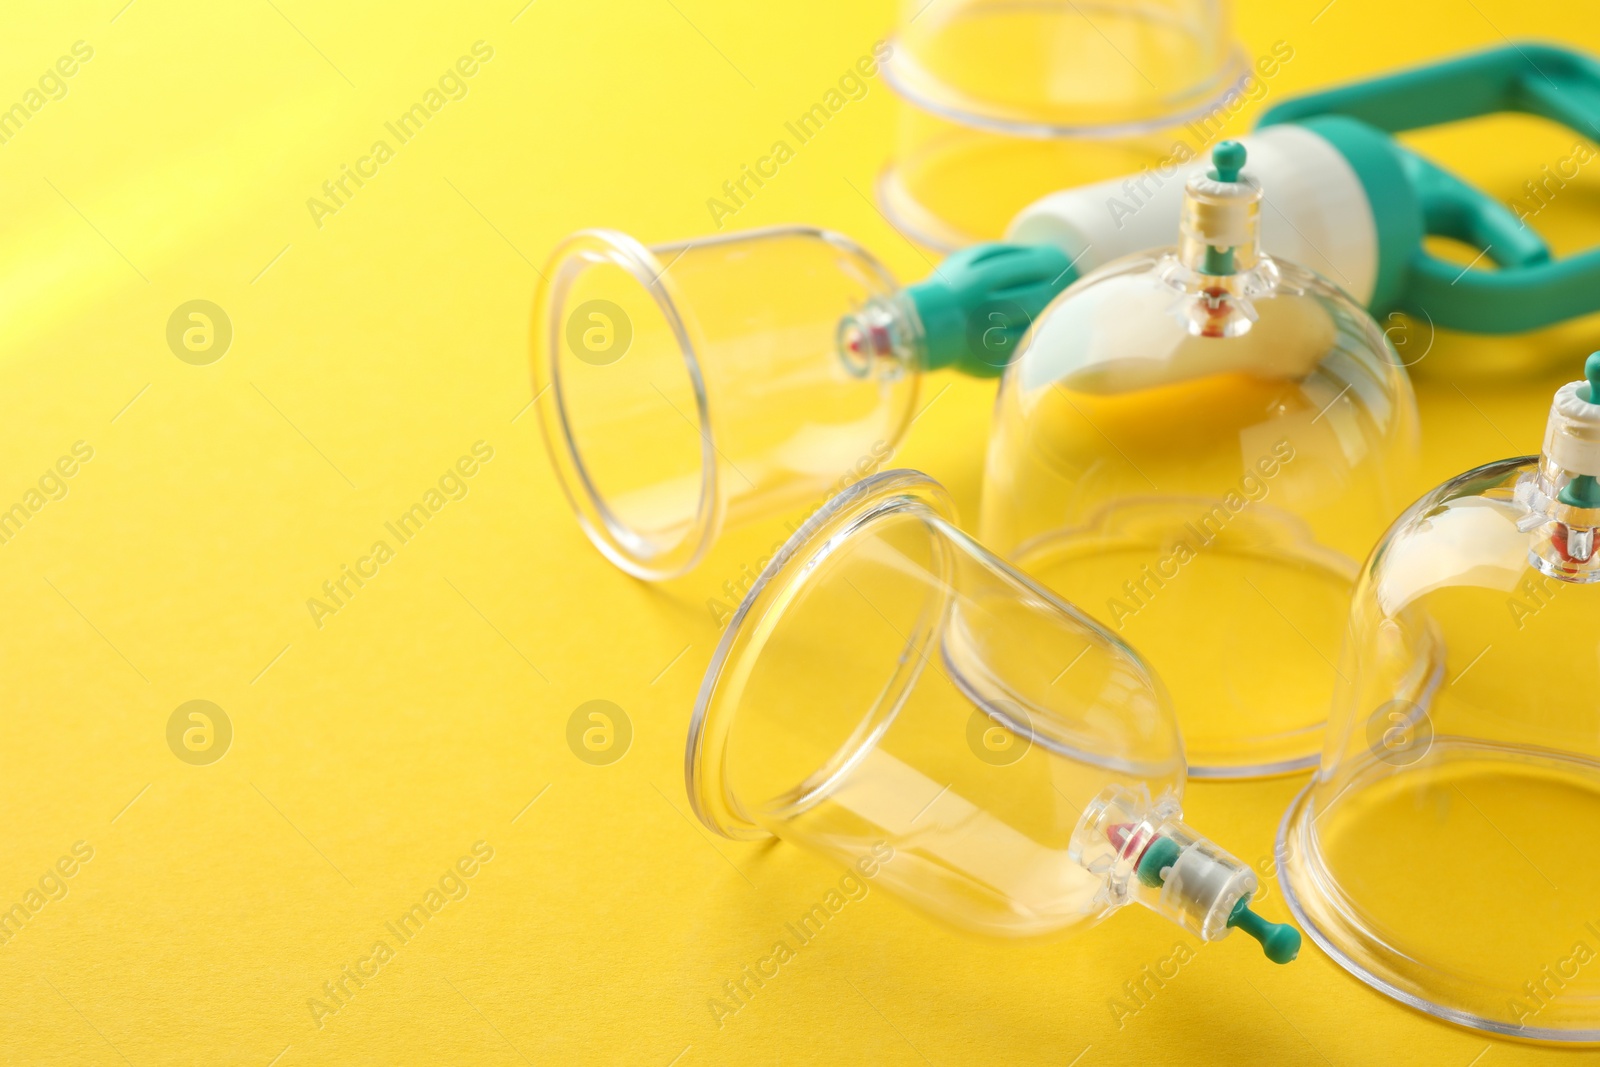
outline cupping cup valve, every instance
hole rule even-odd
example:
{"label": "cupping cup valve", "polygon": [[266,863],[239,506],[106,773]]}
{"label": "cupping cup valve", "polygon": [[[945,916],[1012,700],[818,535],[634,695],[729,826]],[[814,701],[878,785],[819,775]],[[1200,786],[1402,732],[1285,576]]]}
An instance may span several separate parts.
{"label": "cupping cup valve", "polygon": [[1522,1039],[1600,1044],[1600,928],[1595,889],[1600,873],[1600,752],[1600,556],[1594,541],[1600,518],[1600,357],[1597,353],[1586,365],[1587,380],[1563,386],[1554,397],[1542,455],[1492,463],[1460,475],[1423,496],[1395,522],[1367,559],[1349,616],[1347,647],[1319,771],[1283,819],[1278,841],[1279,876],[1292,909],[1313,938],[1357,978],[1404,1003],[1459,1024]]}
{"label": "cupping cup valve", "polygon": [[727,627],[700,689],[686,751],[687,789],[696,813],[711,830],[738,840],[777,837],[840,863],[935,917],[969,931],[1001,937],[1041,936],[1085,928],[1137,901],[1209,942],[1241,928],[1277,963],[1292,961],[1301,946],[1298,930],[1269,922],[1249,909],[1258,881],[1250,868],[1183,823],[1184,751],[1164,690],[1139,655],[1103,628],[960,532],[943,488],[915,471],[889,470],[857,483],[809,518],[767,566]]}

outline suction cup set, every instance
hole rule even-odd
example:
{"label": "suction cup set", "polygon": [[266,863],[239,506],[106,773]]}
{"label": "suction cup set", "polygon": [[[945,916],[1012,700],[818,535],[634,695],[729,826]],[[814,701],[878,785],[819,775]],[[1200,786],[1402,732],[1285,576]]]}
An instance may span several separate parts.
{"label": "suction cup set", "polygon": [[[1495,270],[1437,298],[1444,326],[1515,330],[1592,310],[1600,251],[1556,261],[1536,235],[1513,233],[1502,208],[1339,108],[1400,129],[1502,104],[1577,123],[1600,64],[1549,48],[1552,94],[1530,93],[1515,47],[1285,103],[1248,144],[1225,142],[1146,202],[1125,235],[1107,237],[1095,212],[1104,187],[1055,192],[1011,222],[1011,241],[963,247],[926,280],[904,287],[851,239],[797,226],[649,247],[618,233],[584,231],[557,249],[536,302],[533,337],[537,405],[550,454],[585,534],[624,571],[652,581],[691,574],[728,531],[794,506],[811,516],[765,562],[725,629],[701,688],[685,753],[686,787],[702,822],[732,839],[778,838],[875,876],[896,895],[952,926],[1010,939],[1080,930],[1139,902],[1208,941],[1240,928],[1279,964],[1296,957],[1301,935],[1253,912],[1257,876],[1183,820],[1186,782],[1315,771],[1278,833],[1279,873],[1293,914],[1327,955],[1379,991],[1454,1023],[1534,1041],[1600,1043],[1596,861],[1583,843],[1600,837],[1600,353],[1553,401],[1543,454],[1474,469],[1415,500],[1418,411],[1402,362],[1366,307],[1409,307],[1432,289],[1438,267],[1421,243],[1432,232],[1498,247]],[[888,72],[899,91],[942,120],[988,130],[1135,135],[1235,79],[1234,52],[1213,32],[1150,93],[1097,101],[1039,74],[1083,36],[1055,4],[946,3],[906,23]],[[945,490],[919,472],[848,473],[887,464],[915,414],[923,375],[945,370],[1000,380],[976,539],[962,530]],[[1145,8],[1128,47],[1204,21],[1208,10]],[[1330,236],[1309,266],[1280,250],[1313,248],[1307,231]],[[1302,225],[1264,227],[1263,206]],[[1011,47],[1011,70],[984,64]]]}

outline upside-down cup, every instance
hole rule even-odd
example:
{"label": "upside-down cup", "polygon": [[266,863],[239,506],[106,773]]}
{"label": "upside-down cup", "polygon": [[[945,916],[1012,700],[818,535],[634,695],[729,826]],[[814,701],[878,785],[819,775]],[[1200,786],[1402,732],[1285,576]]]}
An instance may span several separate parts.
{"label": "upside-down cup", "polygon": [[852,359],[840,348],[840,324],[897,287],[879,262],[846,237],[815,229],[790,226],[647,247],[625,234],[600,230],[579,231],[561,243],[546,266],[533,313],[532,343],[535,395],[543,434],[560,482],[588,538],[614,563],[640,579],[673,578],[693,568],[723,529],[814,499],[850,472],[881,461],[909,424],[919,379],[914,367],[897,358]]}
{"label": "upside-down cup", "polygon": [[1258,884],[1251,870],[1183,823],[1184,749],[1163,688],[1133,649],[961,533],[943,488],[920,473],[892,469],[859,482],[811,517],[765,569],[727,628],[701,687],[686,752],[687,789],[694,809],[708,828],[737,840],[776,837],[861,871],[934,917],[970,931],[1007,938],[1048,935],[1090,926],[1131,901],[1144,904],[1208,941],[1224,937],[1236,925],[1262,940],[1270,958],[1285,963],[1298,951],[1299,933],[1261,920],[1247,905]]}
{"label": "upside-down cup", "polygon": [[[1202,0],[1079,3],[995,0],[906,0],[884,74],[905,103],[896,155],[878,182],[879,199],[896,223],[926,244],[949,251],[977,240],[997,240],[1014,214],[1046,194],[1157,166],[1183,140],[1181,161],[1198,152],[1240,99],[1252,71],[1233,39],[1228,5]],[[1187,128],[1191,122],[1206,131],[1197,137]]]}

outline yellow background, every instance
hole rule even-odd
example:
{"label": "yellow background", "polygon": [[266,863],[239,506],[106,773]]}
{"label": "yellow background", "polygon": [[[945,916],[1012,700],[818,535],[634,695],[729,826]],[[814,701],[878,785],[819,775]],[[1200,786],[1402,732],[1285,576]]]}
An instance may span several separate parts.
{"label": "yellow background", "polygon": [[[0,952],[0,1062],[25,1064],[608,1063],[1132,1063],[1177,1062],[1509,1064],[1562,1055],[1441,1025],[1368,990],[1310,946],[1295,965],[1276,969],[1238,939],[1206,948],[1120,1027],[1108,1003],[1186,936],[1136,908],[1076,941],[987,944],[945,931],[877,891],[848,909],[720,1028],[707,1002],[837,881],[838,872],[794,849],[714,840],[689,817],[681,748],[695,690],[718,633],[704,604],[745,557],[729,543],[688,580],[655,589],[625,578],[584,542],[554,484],[531,411],[525,330],[536,265],[568,230],[606,224],[654,241],[708,231],[707,200],[890,28],[891,4],[657,0],[325,5],[299,0],[77,0],[0,14],[0,102],[10,104],[79,39],[95,54],[0,153],[0,505],[8,507],[80,439],[95,455],[0,551],[0,909],[12,905],[78,840],[94,855]],[[1500,0],[1253,0],[1237,16],[1251,55],[1285,39],[1295,48],[1266,103],[1328,82],[1525,35],[1600,47],[1592,4]],[[1418,369],[1429,483],[1485,460],[1536,451],[1550,394],[1600,338],[1592,323],[1492,346],[1440,337]],[[897,102],[878,78],[734,220],[740,227],[801,220],[852,233],[910,280],[928,268],[864,198],[894,138]],[[929,470],[973,516],[993,384],[940,377],[897,463]],[[1571,136],[1532,120],[1509,118],[1413,140],[1503,197],[1570,150]],[[305,204],[478,39],[495,52],[454,101],[319,230]],[[479,440],[495,450],[469,486],[320,630],[304,605]],[[495,852],[452,902],[319,1029],[307,1003],[360,956],[478,840]],[[1245,859],[1267,865],[1278,817],[1304,778],[1191,789],[1188,819]],[[169,715],[190,699],[215,701],[233,723],[232,750],[209,767],[181,763],[165,742]],[[568,716],[590,699],[615,701],[633,723],[631,750],[610,767],[580,763],[565,741]],[[166,346],[168,315],[197,297],[225,308],[235,339],[220,362],[191,367]],[[1537,222],[1559,249],[1600,239],[1600,178],[1587,172]],[[1509,381],[1480,368],[1537,356],[1560,362]],[[1286,914],[1269,878],[1264,911]]]}

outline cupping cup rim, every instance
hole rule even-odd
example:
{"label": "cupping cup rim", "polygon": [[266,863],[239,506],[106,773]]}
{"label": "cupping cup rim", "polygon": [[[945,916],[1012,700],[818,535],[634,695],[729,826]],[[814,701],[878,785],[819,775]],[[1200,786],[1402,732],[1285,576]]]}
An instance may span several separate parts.
{"label": "cupping cup rim", "polygon": [[[886,82],[905,105],[951,125],[955,131],[1032,141],[1111,141],[1145,137],[1176,128],[1220,107],[1232,93],[1241,92],[1255,71],[1243,46],[1235,39],[1213,78],[1188,89],[1168,112],[1140,117],[1102,118],[1097,121],[1064,122],[1019,114],[1018,109],[967,96],[927,71],[902,44],[898,31],[889,38],[890,56],[880,65]],[[874,181],[877,203],[894,224],[925,246],[948,254],[993,237],[967,232],[922,202],[906,178],[908,162],[901,149],[885,164]],[[926,138],[914,154],[920,158],[948,149],[948,135]],[[943,97],[925,90],[929,85],[946,89]]]}
{"label": "cupping cup rim", "polygon": [[[717,709],[712,701],[742,638],[747,620],[759,602],[766,603],[799,582],[855,528],[881,514],[903,506],[920,506],[952,525],[956,525],[955,505],[941,484],[920,471],[893,468],[865,478],[826,503],[795,532],[762,571],[728,623],[701,683],[688,732],[684,767],[686,792],[695,814],[705,826],[726,838],[756,840],[772,836],[745,813],[726,784],[722,762],[735,708]],[[780,573],[798,558],[802,566],[777,588],[772,588]],[[760,655],[760,649],[743,648],[736,655]],[[906,685],[915,684],[915,674]]]}
{"label": "cupping cup rim", "polygon": [[[1414,1010],[1465,1029],[1549,1046],[1576,1048],[1600,1044],[1600,1026],[1583,1029],[1563,1029],[1552,1027],[1519,1027],[1442,1003],[1395,984],[1392,978],[1358,961],[1348,948],[1349,930],[1333,932],[1321,925],[1302,896],[1320,895],[1324,908],[1343,912],[1351,903],[1345,897],[1328,893],[1326,884],[1329,880],[1313,844],[1316,834],[1315,820],[1320,814],[1312,814],[1316,781],[1315,777],[1295,794],[1281,817],[1274,841],[1274,858],[1285,903],[1296,924],[1325,954],[1349,974],[1374,990]],[[1309,855],[1300,876],[1312,880],[1312,885],[1296,885],[1297,870],[1289,860],[1296,834]]]}
{"label": "cupping cup rim", "polygon": [[[1072,139],[1109,140],[1142,136],[1184,124],[1217,108],[1233,92],[1240,91],[1254,70],[1242,45],[1236,42],[1228,50],[1227,57],[1210,80],[1191,87],[1170,111],[1142,117],[1065,122],[1015,117],[1008,109],[980,99],[962,101],[966,106],[931,96],[917,86],[945,84],[912,58],[897,33],[889,38],[890,55],[881,68],[888,84],[903,101],[927,113],[966,128],[1013,137],[1037,140]],[[964,95],[957,87],[945,85],[952,98]]]}
{"label": "cupping cup rim", "polygon": [[[535,397],[543,438],[559,483],[587,538],[611,562],[629,574],[645,580],[661,580],[686,573],[703,556],[718,526],[717,464],[705,387],[692,337],[665,269],[652,251],[630,235],[610,229],[583,229],[567,236],[552,252],[536,295],[531,327]],[[647,554],[629,548],[628,539],[643,540],[612,513],[586,468],[563,397],[559,353],[564,325],[551,309],[564,306],[567,291],[576,272],[571,266],[594,254],[628,272],[649,293],[675,337],[695,397],[701,448],[701,489],[693,524],[680,540],[664,552]]]}

